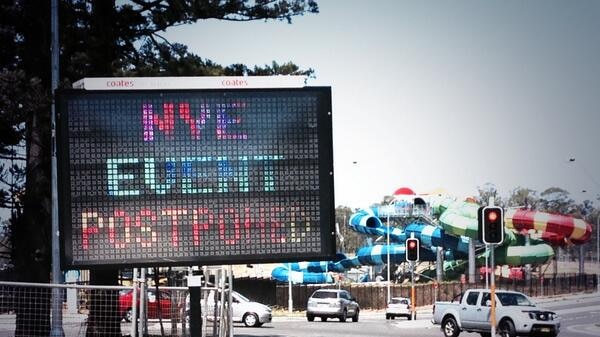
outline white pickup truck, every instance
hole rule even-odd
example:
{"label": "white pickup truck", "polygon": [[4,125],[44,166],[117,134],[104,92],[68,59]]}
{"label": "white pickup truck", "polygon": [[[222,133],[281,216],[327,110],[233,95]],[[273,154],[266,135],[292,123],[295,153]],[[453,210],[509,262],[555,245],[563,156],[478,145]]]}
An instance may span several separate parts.
{"label": "white pickup truck", "polygon": [[[549,336],[554,337],[558,335],[560,330],[560,319],[556,313],[541,309],[525,295],[519,292],[502,290],[497,290],[496,295],[496,315],[497,331],[499,335],[504,337],[527,336]],[[480,333],[482,337],[491,337],[490,300],[490,291],[486,289],[471,289],[458,296],[452,302],[435,302],[433,309],[433,323],[441,326],[442,331],[446,337],[456,337],[463,331]]]}

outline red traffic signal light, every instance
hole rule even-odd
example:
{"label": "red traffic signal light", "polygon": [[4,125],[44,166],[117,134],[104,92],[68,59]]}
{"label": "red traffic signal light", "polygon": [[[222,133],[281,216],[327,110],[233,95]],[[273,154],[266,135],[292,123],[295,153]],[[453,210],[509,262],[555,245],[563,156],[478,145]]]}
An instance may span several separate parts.
{"label": "red traffic signal light", "polygon": [[406,260],[410,262],[415,262],[419,261],[419,255],[420,243],[418,239],[416,238],[408,238],[405,245],[406,249]]}
{"label": "red traffic signal light", "polygon": [[481,222],[482,237],[482,241],[487,244],[499,244],[503,242],[504,238],[504,231],[503,210],[501,207],[495,206],[488,206],[483,208],[481,216],[482,216]]}
{"label": "red traffic signal light", "polygon": [[495,222],[498,218],[499,217],[498,212],[497,213],[494,209],[493,211],[489,211],[487,214],[488,221],[493,222]]}

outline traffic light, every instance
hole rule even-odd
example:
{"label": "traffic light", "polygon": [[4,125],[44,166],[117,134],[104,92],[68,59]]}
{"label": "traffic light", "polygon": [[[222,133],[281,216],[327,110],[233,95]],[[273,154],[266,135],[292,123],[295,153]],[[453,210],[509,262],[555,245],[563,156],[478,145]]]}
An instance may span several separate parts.
{"label": "traffic light", "polygon": [[489,244],[499,244],[503,242],[504,238],[504,225],[503,208],[496,206],[487,206],[479,213],[482,230],[482,238],[484,243]]}
{"label": "traffic light", "polygon": [[418,239],[416,238],[408,238],[405,245],[406,249],[406,260],[410,262],[418,262],[419,260],[419,255],[420,243]]}

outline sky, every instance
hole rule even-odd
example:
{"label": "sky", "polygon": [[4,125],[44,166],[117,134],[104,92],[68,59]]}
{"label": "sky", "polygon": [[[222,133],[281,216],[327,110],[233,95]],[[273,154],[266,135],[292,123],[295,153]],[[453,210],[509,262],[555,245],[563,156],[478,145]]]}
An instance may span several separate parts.
{"label": "sky", "polygon": [[251,66],[292,61],[303,69],[314,68],[316,78],[308,80],[308,86],[332,86],[335,206],[365,207],[380,201],[400,187],[409,187],[419,194],[441,189],[458,198],[478,195],[478,187],[493,183],[504,198],[516,187],[531,188],[539,193],[550,187],[562,187],[577,201],[600,198],[600,1],[509,0],[505,1],[399,1],[319,0],[320,13],[294,17],[291,24],[279,21],[236,22],[208,20],[169,29],[164,35],[171,41],[186,44],[191,52],[222,65],[241,63]]}

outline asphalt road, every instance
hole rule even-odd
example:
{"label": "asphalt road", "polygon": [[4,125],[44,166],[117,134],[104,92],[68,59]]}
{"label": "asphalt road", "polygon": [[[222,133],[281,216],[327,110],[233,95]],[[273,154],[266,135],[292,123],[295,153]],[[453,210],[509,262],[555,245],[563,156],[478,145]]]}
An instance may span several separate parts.
{"label": "asphalt road", "polygon": [[[405,319],[386,320],[384,312],[362,312],[359,322],[354,323],[350,321],[343,323],[333,319],[323,322],[316,320],[312,322],[308,322],[305,317],[300,316],[290,317],[274,317],[273,322],[260,328],[247,328],[237,324],[234,329],[235,337],[261,336],[266,337],[344,337],[359,336],[363,337],[376,336],[390,337],[407,336],[423,337],[430,336],[443,336],[439,327],[431,324],[431,310],[426,308],[419,310],[417,321],[409,321]],[[560,336],[571,337],[579,337],[600,336],[600,294],[575,295],[571,297],[565,296],[549,299],[535,299],[541,306],[559,313],[562,323]],[[461,337],[481,336],[474,333],[461,333]]]}
{"label": "asphalt road", "polygon": [[[234,324],[234,337],[252,337],[256,336],[269,337],[369,337],[373,336],[390,337],[406,336],[425,337],[433,336],[440,337],[444,336],[438,326],[434,326],[431,322],[432,313],[430,308],[419,308],[417,321],[409,321],[403,318],[398,318],[394,320],[386,320],[384,311],[371,311],[363,310],[360,315],[359,322],[348,321],[343,324],[336,319],[330,319],[322,323],[318,318],[313,322],[308,322],[303,314],[299,313],[289,316],[284,313],[277,313],[272,322],[258,328],[248,328],[240,324]],[[577,294],[552,298],[534,299],[540,306],[558,313],[561,318],[561,337],[581,337],[600,336],[600,293],[592,294]],[[83,322],[85,315],[65,316],[63,324],[66,336],[80,336],[82,332]],[[14,336],[14,315],[0,315],[0,336]],[[158,332],[158,323],[153,321],[148,325],[153,335]],[[481,335],[473,333],[461,333],[460,337],[477,337]],[[125,334],[130,330],[129,323],[123,323],[122,330]],[[165,323],[165,332],[170,332],[170,325]]]}

